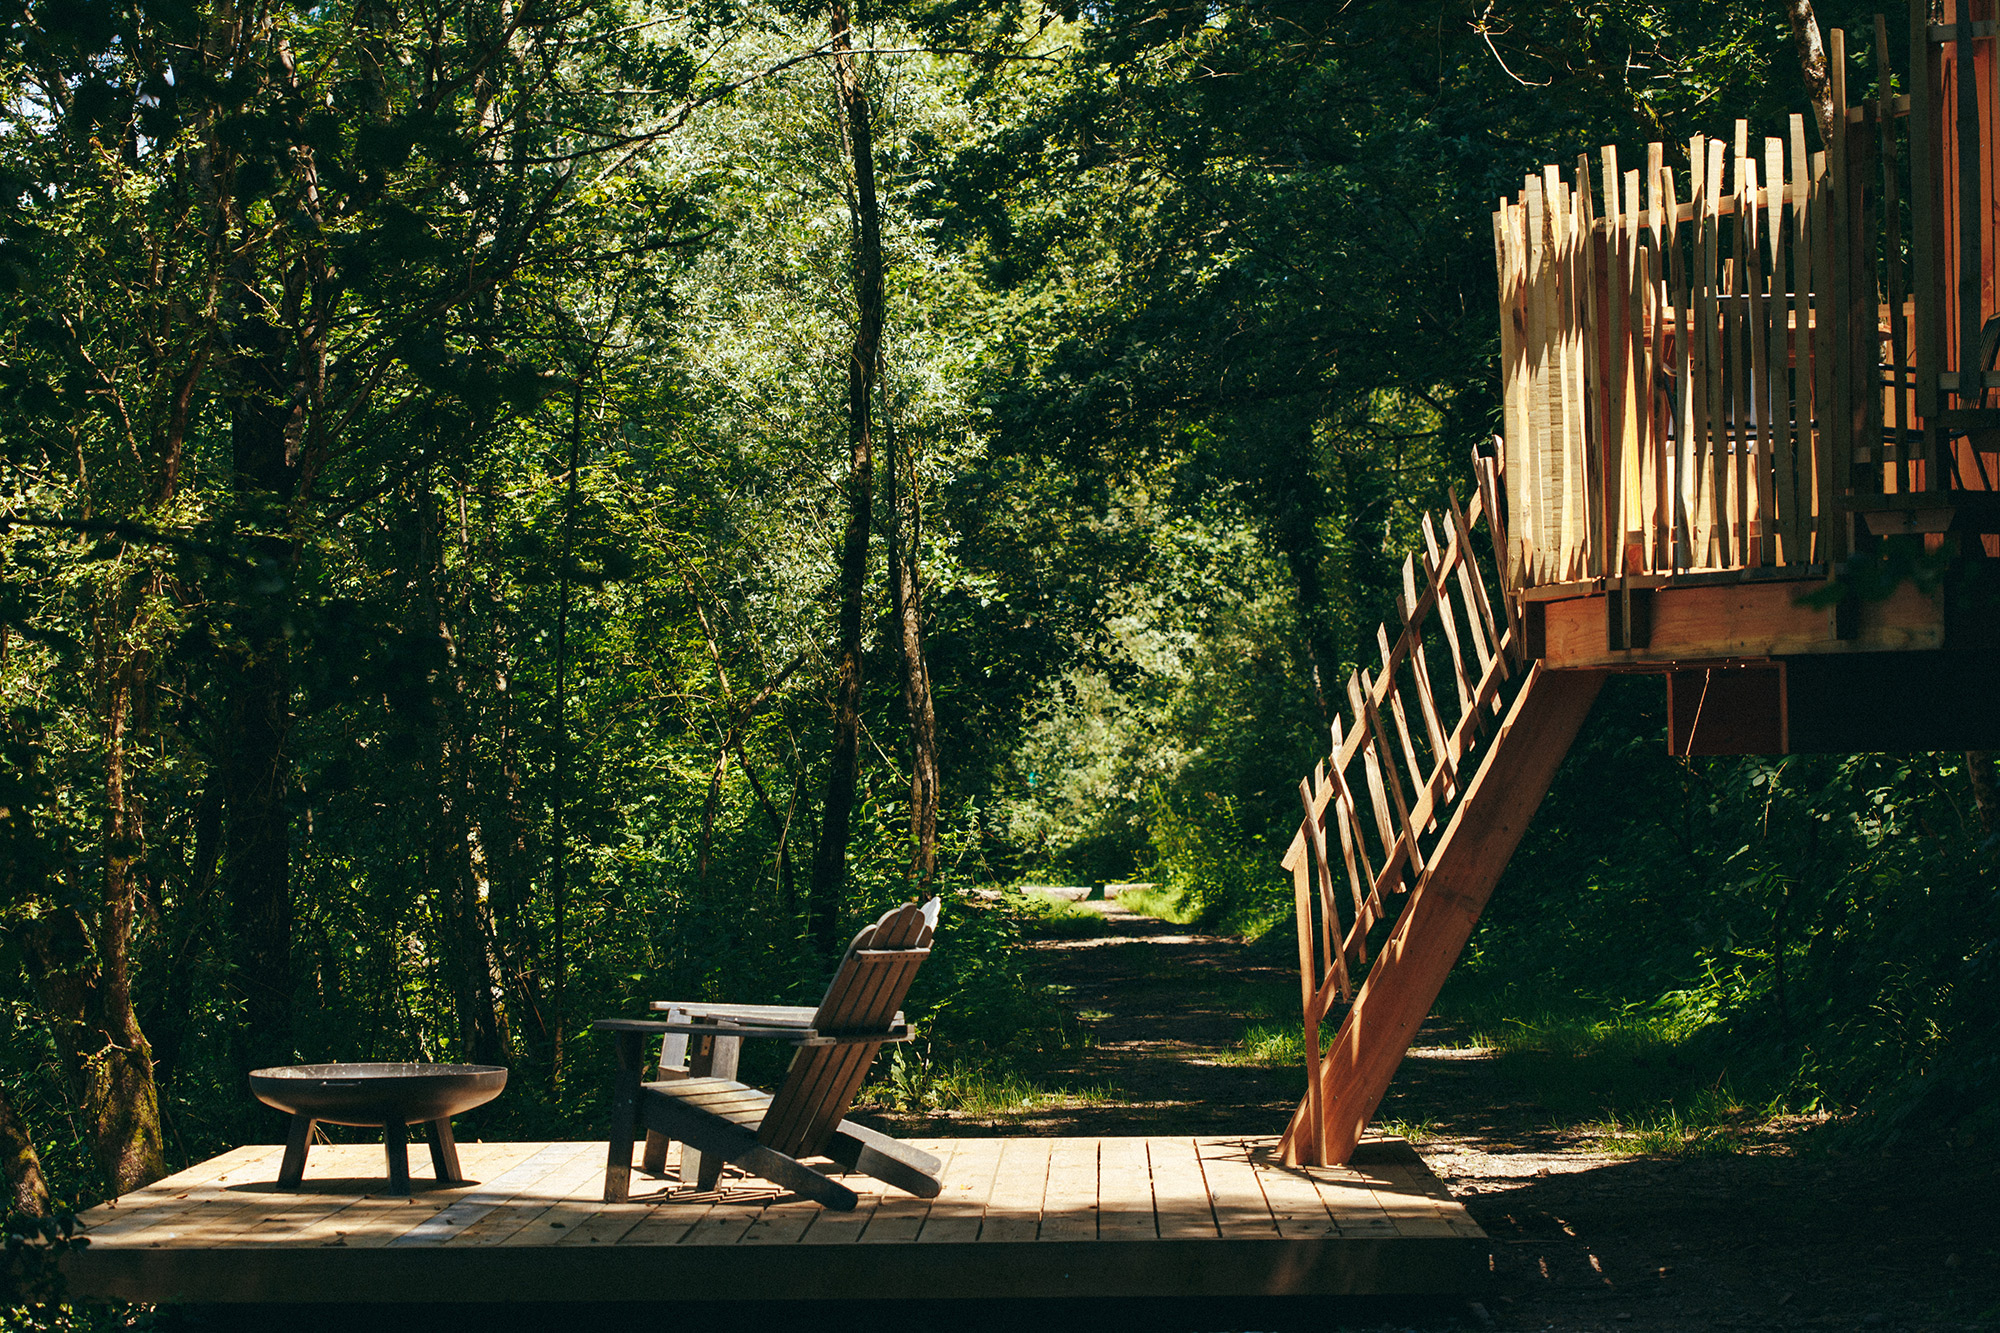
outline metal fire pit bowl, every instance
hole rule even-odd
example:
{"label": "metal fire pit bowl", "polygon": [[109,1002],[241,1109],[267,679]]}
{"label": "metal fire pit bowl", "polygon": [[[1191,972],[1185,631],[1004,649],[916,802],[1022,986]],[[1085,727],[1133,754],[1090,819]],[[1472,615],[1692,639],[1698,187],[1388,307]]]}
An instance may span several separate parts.
{"label": "metal fire pit bowl", "polygon": [[278,1184],[286,1189],[299,1186],[315,1122],[385,1129],[390,1194],[409,1195],[407,1133],[409,1125],[426,1124],[434,1171],[439,1185],[463,1181],[449,1118],[494,1100],[506,1086],[507,1069],[496,1066],[411,1063],[350,1063],[274,1067],[251,1072],[249,1087],[258,1100],[293,1117]]}

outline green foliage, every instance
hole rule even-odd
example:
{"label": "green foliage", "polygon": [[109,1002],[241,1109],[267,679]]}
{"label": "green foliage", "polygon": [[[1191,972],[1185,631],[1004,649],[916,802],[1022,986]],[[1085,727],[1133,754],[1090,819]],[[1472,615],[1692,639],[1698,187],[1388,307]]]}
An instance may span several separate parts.
{"label": "green foliage", "polygon": [[1504,878],[1446,1003],[1460,1011],[1531,1015],[1550,1005],[1591,1025],[1609,1014],[1640,1013],[1643,1041],[1665,1041],[1713,1078],[1795,1111],[1872,1112],[1852,1131],[1889,1142],[1916,1125],[1985,1133],[1999,1082],[1992,973],[2000,924],[1990,842],[1978,825],[1961,755],[1913,755],[1671,760],[1660,743],[1663,706],[1651,681],[1609,686],[1598,715]]}

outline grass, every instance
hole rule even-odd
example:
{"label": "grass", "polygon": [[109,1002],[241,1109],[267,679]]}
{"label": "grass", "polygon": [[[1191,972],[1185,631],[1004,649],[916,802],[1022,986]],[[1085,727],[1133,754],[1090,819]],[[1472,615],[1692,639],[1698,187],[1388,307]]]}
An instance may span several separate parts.
{"label": "grass", "polygon": [[1132,887],[1117,892],[1116,899],[1120,906],[1133,913],[1153,917],[1178,925],[1191,925],[1195,920],[1200,909],[1185,894],[1166,887],[1156,885],[1148,888]]}
{"label": "grass", "polygon": [[[1682,1156],[1737,1153],[1759,1138],[1758,1128],[1784,1109],[1745,1098],[1731,1088],[1726,1071],[1694,1040],[1700,1028],[1671,1014],[1641,1010],[1591,1011],[1580,1005],[1570,1010],[1507,1015],[1504,1007],[1488,1003],[1458,1017],[1454,1048],[1486,1051],[1496,1073],[1541,1105],[1552,1124],[1574,1129],[1601,1151],[1624,1155]],[[1269,1010],[1245,1013],[1245,1032],[1234,1050],[1219,1058],[1228,1063],[1269,1068],[1303,1067],[1303,1030],[1298,1020],[1277,1018]],[[1439,1125],[1430,1118],[1407,1122],[1376,1122],[1375,1129],[1415,1140],[1435,1136]]]}
{"label": "grass", "polygon": [[1029,938],[1069,940],[1102,937],[1110,932],[1110,924],[1101,913],[1072,901],[1033,890],[1008,892],[1005,901],[1019,923],[1023,936]]}
{"label": "grass", "polygon": [[1301,1066],[1304,1061],[1303,1025],[1296,1023],[1252,1022],[1247,1028],[1236,1049],[1220,1058],[1225,1063],[1265,1067]]}
{"label": "grass", "polygon": [[863,1101],[878,1108],[906,1112],[944,1112],[976,1117],[998,1117],[1112,1104],[1119,1099],[1105,1087],[1066,1088],[1041,1086],[1010,1068],[975,1060],[934,1061],[901,1045],[893,1052],[887,1074],[869,1087]]}
{"label": "grass", "polygon": [[1368,1128],[1369,1134],[1401,1138],[1412,1143],[1420,1143],[1438,1135],[1439,1129],[1437,1122],[1429,1118],[1410,1120],[1398,1118],[1387,1118],[1373,1121]]}
{"label": "grass", "polygon": [[1623,1155],[1680,1156],[1736,1154],[1748,1146],[1747,1132],[1766,1117],[1739,1104],[1723,1090],[1715,1089],[1693,1098],[1685,1108],[1671,1104],[1651,1115],[1626,1122],[1614,1117],[1587,1126],[1600,1150]]}
{"label": "grass", "polygon": [[1605,1152],[1635,1155],[1731,1154],[1747,1148],[1757,1126],[1783,1112],[1775,1100],[1761,1107],[1731,1088],[1727,1069],[1701,1048],[1699,1026],[1661,1009],[1627,1008],[1608,1013],[1574,1009],[1496,1018],[1490,1009],[1471,1024],[1460,1045],[1490,1049],[1500,1075],[1531,1093],[1556,1121],[1572,1125]]}

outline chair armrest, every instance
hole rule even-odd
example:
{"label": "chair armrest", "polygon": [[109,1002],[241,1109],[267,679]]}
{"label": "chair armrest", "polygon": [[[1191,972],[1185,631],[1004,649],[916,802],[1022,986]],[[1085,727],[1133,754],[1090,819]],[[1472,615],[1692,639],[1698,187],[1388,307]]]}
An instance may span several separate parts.
{"label": "chair armrest", "polygon": [[649,1035],[681,1034],[720,1037],[774,1038],[796,1042],[801,1038],[817,1036],[809,1026],[758,1024],[744,1024],[730,1021],[682,1021],[623,1019],[601,1019],[593,1022],[593,1030],[612,1032],[631,1032]]}
{"label": "chair armrest", "polygon": [[646,1007],[653,1012],[681,1011],[696,1019],[729,1019],[748,1022],[760,1026],[789,1026],[810,1027],[817,1010],[817,1006],[794,1006],[705,1003],[684,1001],[653,1001]]}
{"label": "chair armrest", "polygon": [[914,1031],[899,1012],[894,1024],[884,1032],[821,1034],[809,1027],[786,1027],[628,1019],[600,1019],[592,1023],[592,1030],[647,1035],[662,1035],[674,1033],[720,1037],[766,1037],[784,1040],[798,1046],[821,1046],[878,1043],[891,1044],[912,1040]]}

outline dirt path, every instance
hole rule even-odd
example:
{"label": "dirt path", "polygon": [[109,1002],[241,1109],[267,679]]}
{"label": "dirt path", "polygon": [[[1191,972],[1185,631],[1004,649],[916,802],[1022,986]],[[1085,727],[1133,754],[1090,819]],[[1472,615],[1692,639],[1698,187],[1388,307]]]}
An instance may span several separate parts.
{"label": "dirt path", "polygon": [[[1377,1119],[1410,1131],[1425,1158],[1493,1238],[1494,1286],[1459,1323],[1511,1329],[1688,1330],[1714,1328],[1943,1330],[2000,1328],[2000,1174],[1987,1151],[1915,1149],[1897,1156],[1831,1157],[1777,1131],[1750,1152],[1728,1156],[1654,1158],[1606,1155],[1556,1119],[1479,1053],[1450,1049],[1454,1033],[1432,1024],[1419,1037]],[[1303,1088],[1302,1071],[1244,1063],[1244,1031],[1297,1005],[1297,977],[1282,951],[1256,948],[1123,912],[1112,906],[1109,937],[1035,944],[1036,970],[1090,1034],[1090,1042],[1035,1071],[1044,1082],[1104,1091],[1101,1100],[999,1120],[957,1121],[946,1131],[1108,1134],[1175,1132],[1279,1132]]]}

